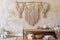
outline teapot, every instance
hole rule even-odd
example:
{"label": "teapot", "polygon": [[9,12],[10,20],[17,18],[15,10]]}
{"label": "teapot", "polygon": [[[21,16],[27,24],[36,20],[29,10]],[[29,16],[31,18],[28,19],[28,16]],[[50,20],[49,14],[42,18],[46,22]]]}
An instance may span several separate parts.
{"label": "teapot", "polygon": [[49,28],[45,23],[43,27],[45,29],[49,29]]}

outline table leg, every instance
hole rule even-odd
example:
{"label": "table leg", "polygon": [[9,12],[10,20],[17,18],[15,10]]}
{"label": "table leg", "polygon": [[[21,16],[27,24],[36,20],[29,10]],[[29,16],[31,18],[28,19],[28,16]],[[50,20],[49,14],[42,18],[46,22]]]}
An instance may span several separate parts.
{"label": "table leg", "polygon": [[24,28],[23,30],[23,40],[24,40]]}

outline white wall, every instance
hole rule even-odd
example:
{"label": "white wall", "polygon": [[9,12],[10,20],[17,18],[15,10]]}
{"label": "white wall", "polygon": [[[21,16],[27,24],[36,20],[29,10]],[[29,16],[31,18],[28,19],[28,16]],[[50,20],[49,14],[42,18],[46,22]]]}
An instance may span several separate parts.
{"label": "white wall", "polygon": [[[31,26],[31,25],[27,24],[27,22],[24,20],[24,18],[19,18],[19,16],[18,16],[19,14],[17,13],[17,11],[16,11],[16,0],[0,0],[0,25],[1,27],[0,28],[3,28],[9,31],[11,31],[12,33],[21,33],[23,28],[35,28],[39,26],[41,26],[42,27],[44,24],[47,24],[48,26],[52,27],[52,25],[60,24],[60,6],[59,6],[60,5],[60,2],[59,2],[60,0],[38,0],[38,1],[42,1],[42,2],[49,2],[50,3],[50,9],[49,12],[47,13],[47,18],[44,18],[41,16],[40,20],[38,22],[35,26]],[[20,2],[20,0],[18,0]],[[29,2],[30,0],[28,0]],[[37,1],[37,0],[34,0]],[[23,16],[24,16],[24,13]],[[22,1],[22,0],[21,0]],[[25,1],[25,0],[24,1]],[[32,0],[31,0],[32,1]]]}

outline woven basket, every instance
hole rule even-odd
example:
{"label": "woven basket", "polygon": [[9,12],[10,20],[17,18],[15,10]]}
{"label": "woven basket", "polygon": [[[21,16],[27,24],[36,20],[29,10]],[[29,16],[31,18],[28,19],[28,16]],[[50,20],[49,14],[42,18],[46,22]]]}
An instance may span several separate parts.
{"label": "woven basket", "polygon": [[43,35],[35,35],[36,40],[37,39],[41,39]]}

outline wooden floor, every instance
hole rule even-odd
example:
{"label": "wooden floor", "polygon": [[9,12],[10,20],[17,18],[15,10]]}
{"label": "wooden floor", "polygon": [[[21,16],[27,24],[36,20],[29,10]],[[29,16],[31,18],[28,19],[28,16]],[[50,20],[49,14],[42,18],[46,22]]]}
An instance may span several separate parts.
{"label": "wooden floor", "polygon": [[17,37],[7,37],[9,38],[1,39],[0,37],[0,40],[16,40]]}
{"label": "wooden floor", "polygon": [[[8,37],[10,38],[2,39],[0,37],[0,40],[23,40],[22,37]],[[32,39],[35,40],[43,40],[41,39]],[[27,40],[26,38],[25,40]],[[60,40],[60,39],[59,38],[59,40]]]}

